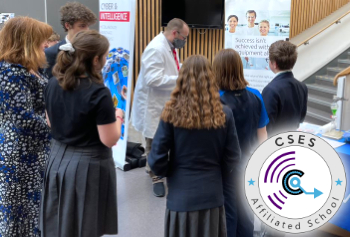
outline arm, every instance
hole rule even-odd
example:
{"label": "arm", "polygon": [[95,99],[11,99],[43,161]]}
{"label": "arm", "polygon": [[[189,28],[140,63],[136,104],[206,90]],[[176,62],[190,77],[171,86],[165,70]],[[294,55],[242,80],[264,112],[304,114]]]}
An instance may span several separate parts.
{"label": "arm", "polygon": [[268,136],[266,127],[269,123],[269,119],[264,102],[262,97],[260,93],[259,94],[258,98],[259,97],[261,104],[261,109],[260,118],[257,131],[257,135],[259,144],[263,143],[267,138]]}
{"label": "arm", "polygon": [[147,86],[151,87],[155,87],[159,89],[166,90],[172,90],[175,88],[178,75],[174,75],[170,76],[168,75],[164,75],[164,71],[166,64],[166,62],[161,52],[155,48],[151,48],[146,51],[145,51],[143,56],[142,57],[142,66],[144,69],[144,78],[147,85]]}
{"label": "arm", "polygon": [[101,142],[106,146],[110,148],[114,146],[120,138],[121,134],[121,127],[123,120],[117,117],[123,118],[123,111],[119,109],[115,110],[112,99],[111,94],[108,88],[104,87],[95,94],[91,102],[95,108],[96,114],[96,122],[99,135]]}
{"label": "arm", "polygon": [[235,219],[237,218],[235,214],[236,212],[236,196],[242,194],[237,190],[239,190],[235,183],[237,183],[237,177],[240,178],[243,173],[239,171],[239,162],[241,158],[241,152],[240,147],[233,116],[231,111],[227,127],[227,134],[225,147],[222,167],[223,189],[224,193],[226,217],[228,230],[228,236],[234,236],[232,229],[233,228]]}
{"label": "arm", "polygon": [[46,121],[47,123],[50,128],[51,128],[51,124],[46,110],[45,109]]}
{"label": "arm", "polygon": [[263,143],[266,139],[267,141],[267,136],[268,138],[267,133],[266,126],[262,128],[258,128],[257,131],[257,135],[259,144]]}
{"label": "arm", "polygon": [[98,125],[98,131],[100,139],[103,144],[109,148],[112,148],[118,141],[121,135],[121,127],[122,123],[119,119],[115,122],[110,124],[104,125]]}
{"label": "arm", "polygon": [[171,148],[174,142],[173,137],[174,137],[173,132],[173,127],[171,124],[167,123],[162,120],[161,119],[154,138],[152,142],[152,148],[150,154],[148,158],[148,162],[151,169],[155,175],[165,177],[168,175],[169,165],[169,160],[168,155]]}
{"label": "arm", "polygon": [[301,118],[300,123],[304,123],[303,122],[306,116],[307,110],[308,93],[308,88],[304,85],[305,91],[306,91],[305,95],[304,102],[301,114]]}
{"label": "arm", "polygon": [[52,71],[54,66],[56,62],[56,60],[57,54],[54,54],[52,51],[53,48],[48,48],[45,50],[45,54],[47,62],[47,68],[44,69],[44,73],[47,74],[47,75],[49,79],[53,76]]}
{"label": "arm", "polygon": [[[11,76],[11,81],[4,79],[0,85],[0,90],[2,93],[0,94],[1,106],[2,109],[8,118],[11,119],[15,127],[18,131],[20,133],[27,135],[37,136],[37,133],[42,134],[46,134],[48,130],[47,124],[43,115],[40,115],[34,112],[33,103],[31,95],[30,84],[29,86],[30,81],[35,80],[35,78],[29,78],[30,74],[24,73],[22,69],[19,70],[16,76]],[[34,132],[33,128],[37,128]]]}
{"label": "arm", "polygon": [[268,114],[269,122],[267,126],[267,132],[269,133],[274,127],[278,114],[279,102],[278,95],[273,91],[267,87],[263,90],[262,94],[263,100],[265,104],[267,113]]}

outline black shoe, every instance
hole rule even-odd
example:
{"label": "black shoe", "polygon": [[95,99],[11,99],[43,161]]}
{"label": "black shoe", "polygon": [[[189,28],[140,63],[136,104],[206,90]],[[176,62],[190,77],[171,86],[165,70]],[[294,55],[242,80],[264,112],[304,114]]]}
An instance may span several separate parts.
{"label": "black shoe", "polygon": [[162,182],[157,182],[159,183],[154,183],[153,186],[153,192],[154,196],[159,197],[164,197],[165,195],[165,190],[164,183]]}

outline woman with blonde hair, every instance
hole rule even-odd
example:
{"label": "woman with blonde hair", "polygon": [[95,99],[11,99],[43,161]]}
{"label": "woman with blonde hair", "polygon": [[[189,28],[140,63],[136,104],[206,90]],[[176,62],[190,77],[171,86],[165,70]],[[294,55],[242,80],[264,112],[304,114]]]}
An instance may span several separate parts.
{"label": "woman with blonde hair", "polygon": [[[180,70],[176,87],[171,95],[171,99],[165,105],[158,128],[153,141],[152,148],[149,158],[149,166],[156,175],[167,177],[168,191],[165,224],[165,237],[227,237],[225,214],[225,208],[234,208],[234,198],[235,194],[234,177],[236,166],[240,159],[240,149],[233,116],[231,110],[220,103],[220,97],[214,75],[210,64],[207,59],[202,56],[191,56],[185,61]],[[229,219],[227,225],[234,221]]]}
{"label": "woman with blonde hair", "polygon": [[244,181],[243,177],[244,173],[244,168],[258,144],[267,139],[266,125],[269,121],[261,94],[255,89],[247,87],[248,83],[244,78],[242,61],[239,54],[234,49],[226,49],[218,52],[214,59],[213,66],[214,72],[220,89],[221,101],[232,110],[242,153],[242,158],[238,170],[235,174],[235,180],[237,187],[237,209],[227,215],[238,216],[235,220],[236,224],[227,227],[229,236],[246,237],[252,237],[254,228],[253,221],[254,216],[248,205],[247,201],[244,195]]}
{"label": "woman with blonde hair", "polygon": [[88,30],[77,33],[70,43],[60,46],[60,52],[53,70],[53,75],[45,91],[45,99],[48,123],[51,127],[52,139],[51,151],[45,173],[40,216],[40,226],[43,237],[97,237],[107,234],[118,234],[116,175],[115,166],[112,156],[112,148],[120,138],[123,112],[114,108],[111,93],[104,85],[101,71],[106,62],[109,46],[107,38],[93,30]]}
{"label": "woman with blonde hair", "polygon": [[270,26],[269,21],[265,20],[261,20],[263,21],[260,21],[259,26],[260,36],[267,36],[269,32]]}
{"label": "woman with blonde hair", "polygon": [[45,120],[45,112],[43,92],[48,81],[43,74],[42,68],[47,64],[44,52],[46,41],[52,33],[52,28],[44,23],[28,17],[15,17],[6,22],[4,27],[0,32],[0,152],[1,167],[0,172],[0,236],[12,237],[33,236],[41,236],[38,227],[38,218],[43,175],[46,161],[49,151],[49,129]]}

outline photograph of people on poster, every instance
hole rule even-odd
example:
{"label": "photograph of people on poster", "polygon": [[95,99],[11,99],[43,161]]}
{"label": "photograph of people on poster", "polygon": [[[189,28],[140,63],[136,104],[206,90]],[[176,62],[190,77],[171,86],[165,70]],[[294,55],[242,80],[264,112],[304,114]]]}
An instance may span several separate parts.
{"label": "photograph of people on poster", "polygon": [[0,31],[1,29],[5,23],[7,21],[12,18],[14,18],[15,14],[13,13],[0,13]]}
{"label": "photograph of people on poster", "polygon": [[225,48],[231,48],[237,51],[241,57],[243,65],[245,77],[251,86],[261,91],[275,76],[269,67],[269,46],[277,40],[289,40],[290,11],[291,0],[272,0],[268,1],[250,0],[226,0],[225,17],[226,22],[225,27]]}

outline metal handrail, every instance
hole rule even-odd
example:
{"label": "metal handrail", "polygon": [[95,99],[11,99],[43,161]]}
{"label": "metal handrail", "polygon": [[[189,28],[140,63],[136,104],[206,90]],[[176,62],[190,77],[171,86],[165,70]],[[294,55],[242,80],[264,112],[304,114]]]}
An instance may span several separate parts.
{"label": "metal handrail", "polygon": [[305,40],[296,46],[298,47],[302,45],[306,45],[309,44],[309,41],[324,31],[330,27],[335,24],[341,23],[340,20],[347,15],[350,14],[350,11],[347,12],[340,17],[324,28],[312,36]]}

